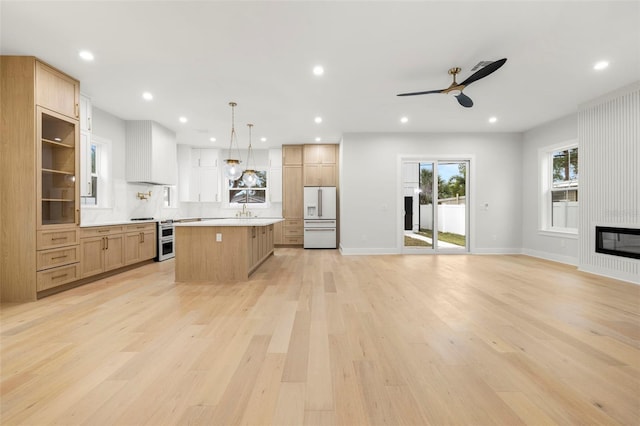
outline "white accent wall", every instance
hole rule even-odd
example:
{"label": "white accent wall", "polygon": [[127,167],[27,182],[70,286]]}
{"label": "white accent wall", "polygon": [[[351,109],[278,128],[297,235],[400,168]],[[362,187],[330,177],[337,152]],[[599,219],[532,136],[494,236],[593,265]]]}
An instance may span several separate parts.
{"label": "white accent wall", "polygon": [[595,253],[595,225],[640,228],[640,81],[614,93],[596,100],[579,108],[578,119],[580,189],[581,204],[579,220],[580,243],[579,258],[579,269],[586,271],[640,283],[640,260]]}
{"label": "white accent wall", "polygon": [[[522,241],[523,253],[533,256],[544,258],[574,265],[578,265],[578,258],[579,240],[577,236],[540,232],[540,216],[541,212],[539,182],[540,184],[539,149],[549,146],[560,144],[577,139],[577,115],[573,114],[568,116],[546,123],[524,133],[523,138],[522,165],[521,171],[522,175]],[[582,147],[579,142],[579,155],[582,155]],[[583,171],[579,169],[581,180],[583,176]],[[582,192],[579,195],[581,201]]]}
{"label": "white accent wall", "polygon": [[[341,142],[340,199],[340,248],[344,254],[371,254],[400,253],[402,248],[403,208],[403,187],[400,159],[405,158],[438,159],[471,158],[469,176],[471,188],[468,203],[470,210],[470,245],[472,253],[520,253],[522,245],[522,173],[521,169],[522,135],[516,133],[456,134],[408,133],[345,133]],[[484,209],[484,203],[488,203],[488,209]]]}

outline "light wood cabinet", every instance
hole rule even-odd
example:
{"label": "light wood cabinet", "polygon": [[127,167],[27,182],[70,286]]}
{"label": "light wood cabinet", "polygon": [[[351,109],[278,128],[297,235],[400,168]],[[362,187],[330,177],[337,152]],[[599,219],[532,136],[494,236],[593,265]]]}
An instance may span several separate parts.
{"label": "light wood cabinet", "polygon": [[78,81],[47,65],[39,61],[35,61],[36,73],[36,104],[48,109],[62,114],[75,120],[79,120],[79,107],[80,85]]}
{"label": "light wood cabinet", "polygon": [[70,119],[63,115],[50,111],[38,106],[36,108],[38,139],[38,163],[40,171],[38,175],[37,188],[37,193],[40,199],[37,210],[38,225],[40,229],[49,225],[75,225],[79,220],[79,209],[78,176],[79,157],[77,148],[79,139],[78,122]]}
{"label": "light wood cabinet", "polygon": [[303,158],[304,156],[304,164],[335,164],[338,162],[336,160],[337,156],[336,149],[337,145],[333,144],[316,144],[312,145],[304,145]]}
{"label": "light wood cabinet", "polygon": [[319,145],[304,145],[304,186],[337,186],[337,166],[336,162],[337,154],[337,145],[327,144]]}
{"label": "light wood cabinet", "polygon": [[273,229],[273,241],[274,245],[279,245],[283,244],[283,222],[279,222],[274,224]]}
{"label": "light wood cabinet", "polygon": [[124,256],[124,235],[122,226],[107,226],[99,227],[85,228],[81,229],[80,247],[80,261],[81,277],[84,278],[121,267],[125,265]]}
{"label": "light wood cabinet", "polygon": [[110,236],[98,237],[81,238],[80,246],[81,256],[81,277],[84,278],[124,266],[124,238],[123,234],[119,234]]}
{"label": "light wood cabinet", "polygon": [[136,263],[154,258],[156,255],[156,224],[146,224],[144,225],[130,225],[126,227],[124,240],[125,250],[125,265]]}
{"label": "light wood cabinet", "polygon": [[285,166],[297,165],[300,166],[303,164],[303,145],[282,145],[282,165]]}
{"label": "light wood cabinet", "polygon": [[78,114],[79,82],[32,57],[22,56],[1,56],[0,61],[0,111],[2,150],[0,157],[0,176],[2,183],[2,200],[0,211],[3,223],[3,240],[5,247],[0,262],[0,299],[4,302],[32,301],[38,297],[38,292],[73,281],[77,278],[77,261],[69,265],[61,265],[55,253],[42,251],[60,247],[70,247],[66,255],[71,256],[78,243],[77,234],[79,215],[79,181],[78,164],[79,129]]}

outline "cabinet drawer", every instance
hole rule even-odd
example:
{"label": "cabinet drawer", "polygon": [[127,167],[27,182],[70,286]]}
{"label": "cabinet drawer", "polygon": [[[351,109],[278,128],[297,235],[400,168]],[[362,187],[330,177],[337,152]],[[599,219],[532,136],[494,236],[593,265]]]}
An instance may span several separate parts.
{"label": "cabinet drawer", "polygon": [[61,285],[74,281],[80,278],[79,271],[79,264],[76,263],[71,265],[58,267],[59,268],[50,269],[45,271],[37,272],[37,291],[46,290]]}
{"label": "cabinet drawer", "polygon": [[157,226],[155,222],[154,223],[134,224],[130,225],[126,225],[124,228],[124,232],[137,232],[150,231],[155,230]]}
{"label": "cabinet drawer", "polygon": [[303,228],[301,227],[285,227],[283,230],[283,234],[285,237],[290,236],[302,236],[303,234]]}
{"label": "cabinet drawer", "polygon": [[283,244],[288,245],[301,245],[303,244],[304,240],[303,236],[284,236],[283,239]]}
{"label": "cabinet drawer", "polygon": [[79,260],[79,245],[67,247],[42,251],[37,251],[37,270],[39,271],[78,262]]}
{"label": "cabinet drawer", "polygon": [[80,233],[80,238],[86,238],[98,236],[105,236],[117,234],[121,234],[123,231],[123,226],[105,226],[101,227],[97,227],[81,228]]}
{"label": "cabinet drawer", "polygon": [[300,219],[286,219],[284,222],[284,226],[285,228],[290,227],[297,227],[302,228],[303,224],[303,221]]}
{"label": "cabinet drawer", "polygon": [[78,244],[78,229],[62,229],[60,230],[55,230],[37,231],[37,250],[41,250]]}

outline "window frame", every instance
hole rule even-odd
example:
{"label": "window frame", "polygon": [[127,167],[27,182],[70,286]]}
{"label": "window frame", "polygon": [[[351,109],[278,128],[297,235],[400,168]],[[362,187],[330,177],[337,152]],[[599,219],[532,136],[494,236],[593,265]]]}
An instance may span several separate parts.
{"label": "window frame", "polygon": [[270,191],[269,187],[271,179],[270,172],[269,168],[265,166],[256,166],[256,171],[260,172],[264,172],[266,179],[266,184],[265,188],[257,188],[260,190],[264,190],[265,196],[265,203],[256,203],[234,202],[231,201],[231,190],[238,190],[238,188],[232,188],[230,183],[232,182],[223,176],[223,180],[227,182],[224,193],[225,201],[229,208],[242,208],[243,204],[250,208],[264,209],[270,207],[270,203],[269,199]]}
{"label": "window frame", "polygon": [[[87,171],[88,177],[96,177],[96,204],[90,204],[83,203],[83,199],[94,197],[81,197],[81,204],[82,208],[96,209],[103,208],[111,208],[112,202],[112,186],[111,182],[112,170],[112,145],[111,140],[98,137],[92,135],[88,142],[89,145],[87,151],[86,158],[81,160],[88,161]],[[91,158],[92,146],[96,146],[96,172],[91,172]],[[92,191],[94,188],[93,181],[92,183]]]}
{"label": "window frame", "polygon": [[538,233],[542,235],[553,236],[560,236],[570,238],[578,238],[578,225],[574,228],[553,226],[553,193],[556,192],[573,190],[577,191],[577,204],[580,199],[579,169],[576,181],[576,185],[563,188],[554,187],[553,174],[553,155],[555,152],[569,150],[576,148],[578,152],[579,159],[579,147],[578,140],[574,139],[557,144],[544,147],[539,150],[539,198]]}

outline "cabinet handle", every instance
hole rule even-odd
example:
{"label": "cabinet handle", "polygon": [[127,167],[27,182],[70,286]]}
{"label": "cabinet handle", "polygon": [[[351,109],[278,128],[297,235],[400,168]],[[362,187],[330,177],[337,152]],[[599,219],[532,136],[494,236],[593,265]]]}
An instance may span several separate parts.
{"label": "cabinet handle", "polygon": [[105,250],[108,250],[109,246],[108,245],[108,237],[104,237],[105,239],[106,245]]}
{"label": "cabinet handle", "polygon": [[103,230],[99,230],[96,232],[100,233],[109,232],[111,231],[108,229],[104,229]]}
{"label": "cabinet handle", "polygon": [[79,117],[79,105],[77,102],[75,105],[75,116],[78,117]]}
{"label": "cabinet handle", "polygon": [[76,219],[75,221],[78,226],[80,223],[80,214],[79,209],[76,209],[75,219]]}
{"label": "cabinet handle", "polygon": [[140,243],[144,243],[144,233],[141,232],[140,235]]}
{"label": "cabinet handle", "polygon": [[54,241],[61,240],[65,240],[69,237],[64,236],[66,237],[52,237],[51,240]]}
{"label": "cabinet handle", "polygon": [[51,260],[63,259],[68,257],[68,255],[64,255],[62,256],[52,257]]}
{"label": "cabinet handle", "polygon": [[92,131],[91,117],[89,117],[87,118],[88,124],[88,130],[91,131]]}
{"label": "cabinet handle", "polygon": [[65,274],[51,277],[53,278],[50,278],[53,280],[66,277],[67,275],[68,277],[68,273]]}

